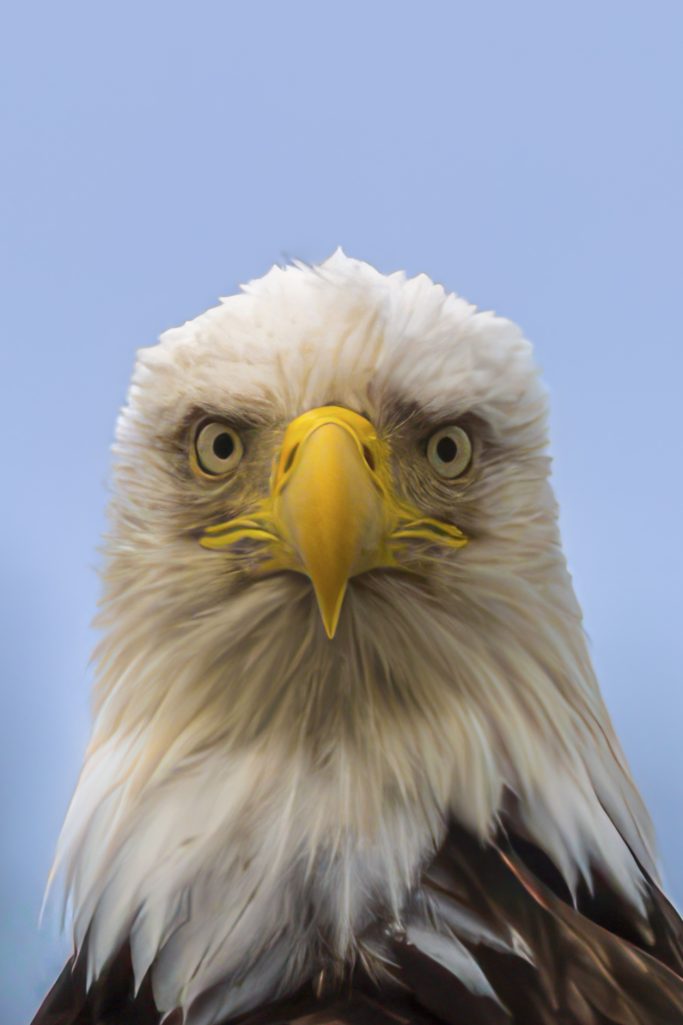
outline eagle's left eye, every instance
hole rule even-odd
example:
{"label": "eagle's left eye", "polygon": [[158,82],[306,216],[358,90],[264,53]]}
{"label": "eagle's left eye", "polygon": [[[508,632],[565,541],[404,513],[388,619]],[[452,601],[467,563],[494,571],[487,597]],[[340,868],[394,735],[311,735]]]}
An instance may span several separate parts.
{"label": "eagle's left eye", "polygon": [[235,469],[242,459],[244,448],[239,435],[233,428],[221,421],[204,422],[198,429],[195,439],[195,451],[198,467],[204,473],[211,476],[221,476]]}
{"label": "eagle's left eye", "polygon": [[472,454],[472,445],[466,432],[458,426],[450,425],[437,430],[429,439],[427,445],[427,457],[431,465],[440,476],[447,479],[453,479],[461,475],[470,465]]}

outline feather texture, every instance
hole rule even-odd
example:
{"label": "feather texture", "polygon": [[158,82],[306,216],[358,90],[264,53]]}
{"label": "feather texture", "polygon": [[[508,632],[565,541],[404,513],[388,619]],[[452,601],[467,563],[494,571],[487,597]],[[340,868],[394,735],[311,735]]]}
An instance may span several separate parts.
{"label": "feather texture", "polygon": [[[278,268],[141,353],[117,430],[110,530],[106,540],[93,734],[53,865],[73,914],[76,967],[57,987],[82,1005],[73,1022],[106,1020],[93,1002],[123,987],[125,1006],[154,1006],[167,1017],[181,1009],[189,1025],[203,1025],[245,1015],[303,989],[305,1013],[344,1015],[335,983],[352,978],[353,1014],[400,1014],[404,998],[416,1014],[453,1020],[447,1002],[470,1020],[546,1022],[558,1007],[570,1022],[645,1022],[635,994],[612,1019],[605,1008],[643,976],[658,980],[659,1005],[645,986],[644,1007],[677,1007],[679,923],[659,894],[652,830],[599,694],[559,539],[556,507],[548,479],[546,400],[527,342],[514,325],[446,293],[426,277],[385,276],[339,252],[319,267]],[[309,580],[295,572],[264,574],[256,541],[247,539],[226,553],[206,552],[197,541],[204,527],[251,513],[268,493],[271,469],[290,419],[332,402],[368,417],[389,448],[394,489],[425,514],[458,525],[471,539],[465,548],[443,554],[421,539],[405,544],[397,568],[352,578],[333,643],[322,629]],[[192,426],[200,415],[222,416],[240,427],[246,452],[238,473],[217,484],[199,480],[188,468]],[[465,426],[474,444],[471,468],[456,483],[437,480],[424,459],[425,439],[437,426],[456,422]],[[337,995],[311,1009],[310,984],[321,971]],[[516,978],[525,994],[517,1007],[508,991]],[[512,830],[516,846],[502,840],[501,822]]]}
{"label": "feather texture", "polygon": [[[233,988],[230,999],[220,1011],[212,1000],[200,1000],[194,1018],[203,1025],[218,1022],[264,1025],[311,1022],[383,1025],[384,1020],[452,1025],[624,1025],[675,1025],[683,1020],[683,924],[654,883],[647,881],[643,917],[602,882],[592,895],[585,891],[575,907],[558,871],[537,848],[502,829],[491,843],[484,844],[455,824],[411,896],[403,923],[374,921],[360,940],[374,967],[368,970],[362,958],[343,972],[323,952],[309,978],[296,994],[235,1017],[230,1004],[239,999],[239,983]],[[152,1000],[148,977],[135,996],[131,963],[124,949],[86,995],[85,974],[79,962],[74,972],[68,965],[33,1025],[107,1025],[120,1022],[156,1025],[161,1016]]]}

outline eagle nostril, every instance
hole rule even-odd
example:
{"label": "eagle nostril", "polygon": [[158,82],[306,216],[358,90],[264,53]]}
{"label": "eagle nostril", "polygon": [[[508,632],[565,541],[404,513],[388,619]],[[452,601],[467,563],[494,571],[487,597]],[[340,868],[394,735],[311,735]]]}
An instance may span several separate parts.
{"label": "eagle nostril", "polygon": [[298,449],[298,444],[295,444],[290,451],[287,456],[283,468],[283,473],[287,473],[292,465]]}
{"label": "eagle nostril", "polygon": [[366,463],[371,471],[374,471],[375,467],[375,461],[373,456],[370,450],[367,446],[363,446],[363,453]]}

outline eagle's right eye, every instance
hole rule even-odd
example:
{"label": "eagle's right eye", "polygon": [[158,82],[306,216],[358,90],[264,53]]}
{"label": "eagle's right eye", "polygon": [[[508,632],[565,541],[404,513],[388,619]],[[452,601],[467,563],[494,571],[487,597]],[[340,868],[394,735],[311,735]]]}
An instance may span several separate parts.
{"label": "eagle's right eye", "polygon": [[224,475],[232,471],[239,465],[244,452],[244,448],[239,435],[235,430],[223,421],[213,420],[201,424],[196,432],[194,447],[197,466],[200,472],[206,475],[215,477]]}
{"label": "eagle's right eye", "polygon": [[427,445],[427,457],[430,464],[440,477],[447,479],[454,479],[462,475],[469,467],[472,456],[472,444],[466,432],[457,425],[449,425],[435,432],[429,439]]}

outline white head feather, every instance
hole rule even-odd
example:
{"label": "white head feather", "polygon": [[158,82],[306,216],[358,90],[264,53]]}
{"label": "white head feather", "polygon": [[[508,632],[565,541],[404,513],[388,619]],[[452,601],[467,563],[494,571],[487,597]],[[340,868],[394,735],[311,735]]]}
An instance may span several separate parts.
{"label": "white head feather", "polygon": [[[621,756],[591,668],[578,609],[560,546],[546,447],[546,399],[527,343],[513,323],[471,306],[424,277],[384,276],[339,251],[319,267],[278,268],[141,352],[117,431],[111,530],[107,540],[94,730],[86,762],[63,829],[55,865],[64,869],[78,946],[87,940],[91,978],[129,937],[138,982],[150,967],[159,1008],[191,1007],[191,1020],[205,1023],[298,983],[315,962],[321,941],[341,960],[356,957],[360,934],[378,908],[397,918],[422,865],[438,844],[450,813],[483,838],[496,828],[506,795],[515,794],[518,820],[561,869],[570,887],[597,867],[629,901],[640,903],[640,875],[633,855],[654,874],[650,823]],[[227,495],[202,488],[186,473],[186,424],[198,408],[249,421],[256,440],[231,501],[246,510],[267,485],[270,462],[289,421],[308,409],[331,403],[347,406],[408,440],[415,425],[470,418],[478,447],[475,469],[465,485],[453,489],[450,516],[473,540],[463,549],[434,561],[425,577],[376,572],[352,580],[333,643],[324,635],[308,580],[290,572],[257,580],[197,543],[197,529],[211,520]],[[398,469],[399,486],[419,492],[420,482]],[[418,495],[427,511],[438,495]]]}

